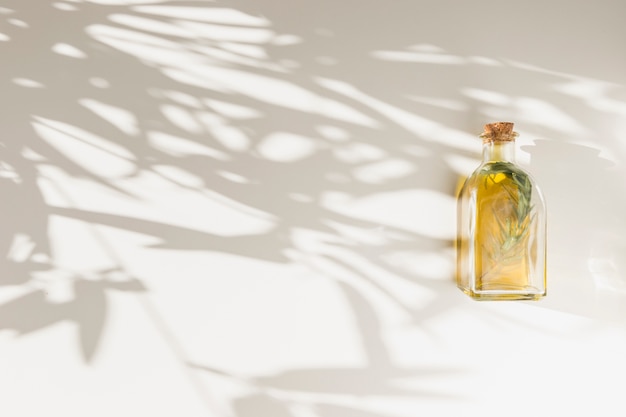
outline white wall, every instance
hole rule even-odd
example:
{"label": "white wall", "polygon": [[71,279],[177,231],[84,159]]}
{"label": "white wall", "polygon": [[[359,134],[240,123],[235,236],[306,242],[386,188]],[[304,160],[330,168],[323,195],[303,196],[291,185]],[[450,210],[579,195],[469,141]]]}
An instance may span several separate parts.
{"label": "white wall", "polygon": [[[499,415],[565,415],[572,411],[622,417],[621,387],[626,374],[624,316],[626,301],[625,178],[626,144],[626,4],[622,1],[293,1],[3,0],[0,4],[0,101],[2,189],[0,308],[0,414],[8,416],[145,416],[328,417]],[[549,208],[549,297],[538,303],[477,303],[466,299],[454,286],[455,191],[459,180],[479,163],[482,124],[499,120],[514,121],[520,134],[518,159],[541,183]]]}

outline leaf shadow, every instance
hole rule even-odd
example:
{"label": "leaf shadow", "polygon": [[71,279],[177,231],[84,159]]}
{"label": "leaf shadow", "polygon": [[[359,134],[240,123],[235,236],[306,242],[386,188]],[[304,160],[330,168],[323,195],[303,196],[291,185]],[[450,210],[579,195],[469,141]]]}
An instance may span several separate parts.
{"label": "leaf shadow", "polygon": [[[433,31],[444,30],[439,20],[420,15],[421,25],[414,22],[413,3],[400,2],[394,19],[382,19],[393,11],[383,2],[356,9],[346,3],[323,3],[336,13],[312,3],[286,8],[278,2],[224,2],[219,6],[206,1],[158,1],[165,13],[126,4],[78,2],[72,12],[25,3],[15,7],[32,32],[10,32],[9,53],[0,73],[4,96],[0,113],[7,133],[1,159],[15,170],[21,182],[1,180],[0,191],[10,203],[0,221],[0,251],[10,253],[16,235],[28,235],[34,248],[21,260],[2,259],[0,287],[33,285],[39,272],[55,269],[48,228],[52,216],[154,236],[160,241],[152,246],[157,263],[160,250],[199,251],[236,255],[246,260],[262,260],[286,265],[300,262],[290,255],[315,256],[347,272],[353,280],[344,280],[329,271],[316,271],[333,280],[353,315],[368,362],[361,368],[296,368],[275,374],[241,377],[193,363],[192,368],[238,380],[258,389],[283,392],[282,400],[261,393],[237,400],[233,405],[237,415],[292,415],[286,398],[303,391],[315,396],[330,395],[455,398],[451,393],[403,388],[399,382],[455,375],[459,370],[395,365],[384,338],[384,324],[360,288],[367,285],[411,317],[415,327],[456,307],[451,281],[434,280],[396,268],[383,260],[383,255],[399,250],[446,251],[453,241],[385,223],[397,207],[385,206],[388,211],[373,219],[342,212],[326,203],[333,195],[345,197],[339,208],[378,195],[412,190],[429,191],[451,199],[460,169],[454,160],[474,161],[479,156],[468,133],[492,117],[519,115],[534,133],[567,137],[574,117],[562,117],[564,129],[547,126],[543,116],[527,112],[532,106],[590,118],[588,103],[552,88],[558,83],[585,83],[574,76],[524,67],[504,58],[475,59],[476,51],[447,45],[412,45],[416,40],[431,40]],[[66,321],[76,323],[81,354],[86,363],[94,360],[106,331],[109,291],[147,291],[137,278],[121,282],[108,279],[108,272],[96,271],[97,280],[73,279],[74,300],[58,304],[48,300],[44,291],[37,289],[0,305],[0,328],[26,334]],[[185,210],[159,221],[108,212],[85,201],[80,184],[86,184],[101,195],[111,192],[121,201],[149,205],[135,187],[147,176],[175,188],[175,197],[188,193],[227,202],[233,210],[254,211],[273,221],[273,227],[262,233],[228,237],[178,224]],[[255,29],[254,24],[213,21],[213,31],[178,37],[171,31],[190,27],[201,13],[181,18],[173,9],[209,13],[214,8],[231,10],[231,16],[263,17],[273,39],[237,39],[234,33]],[[436,293],[432,302],[409,309],[373,272],[375,268],[409,284]],[[392,238],[377,248],[346,236],[332,223],[365,232],[384,226]],[[67,183],[77,201],[51,202],[40,181]],[[323,415],[368,416],[367,412],[318,401],[313,408]],[[73,154],[58,144],[102,144],[97,158]],[[86,55],[81,59],[54,52],[55,45],[65,39]],[[298,141],[311,145],[299,158],[279,152]],[[174,168],[192,178],[191,184],[163,173],[163,167]],[[300,230],[310,234],[315,245],[303,247],[293,236]],[[62,130],[49,123],[47,137],[33,127],[43,119],[66,126]],[[101,164],[107,158],[126,167],[119,176],[109,173],[113,165]],[[112,111],[98,113],[84,104],[85,97]],[[136,26],[121,23],[119,15],[141,20]],[[597,160],[587,155],[577,159],[598,169]],[[149,21],[170,27],[161,31],[144,26]],[[434,208],[425,223],[442,217]],[[61,171],[65,177],[55,180],[49,170]],[[543,97],[555,105],[543,105],[533,97]],[[620,112],[617,98],[609,111]],[[538,161],[539,167],[549,168],[549,161]],[[409,57],[405,63],[388,57]],[[293,19],[294,12],[309,18]],[[121,122],[110,114],[123,115]]]}

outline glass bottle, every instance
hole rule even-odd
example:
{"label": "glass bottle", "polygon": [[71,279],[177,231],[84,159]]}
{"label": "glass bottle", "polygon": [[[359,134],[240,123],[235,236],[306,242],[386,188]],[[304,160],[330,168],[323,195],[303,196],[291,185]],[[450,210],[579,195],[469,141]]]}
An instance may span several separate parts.
{"label": "glass bottle", "polygon": [[531,176],[515,164],[515,139],[518,135],[513,129],[513,123],[499,122],[485,125],[484,133],[480,136],[483,140],[483,162],[466,180],[458,195],[457,285],[464,293],[477,300],[538,300],[546,295],[546,207],[541,193]]}

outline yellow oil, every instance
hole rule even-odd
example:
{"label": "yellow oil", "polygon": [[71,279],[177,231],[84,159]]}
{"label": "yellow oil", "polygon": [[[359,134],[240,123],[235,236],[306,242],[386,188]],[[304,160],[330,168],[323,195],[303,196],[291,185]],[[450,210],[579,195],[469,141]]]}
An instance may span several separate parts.
{"label": "yellow oil", "polygon": [[469,256],[473,256],[474,284],[465,290],[467,294],[476,299],[504,300],[525,299],[538,299],[544,296],[532,288],[531,271],[536,258],[535,244],[532,237],[536,224],[533,220],[532,206],[530,206],[529,189],[524,189],[527,179],[527,175],[510,164],[488,164],[476,174],[472,182],[475,189],[475,215],[474,232],[472,236],[474,251],[463,251]]}

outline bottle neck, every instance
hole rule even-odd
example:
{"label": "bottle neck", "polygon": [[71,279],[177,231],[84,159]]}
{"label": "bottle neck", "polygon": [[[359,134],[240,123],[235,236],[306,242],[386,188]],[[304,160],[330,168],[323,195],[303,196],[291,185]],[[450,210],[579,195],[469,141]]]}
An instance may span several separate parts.
{"label": "bottle neck", "polygon": [[499,142],[501,141],[491,141],[483,144],[483,162],[506,162],[515,163],[515,142],[513,141]]}

